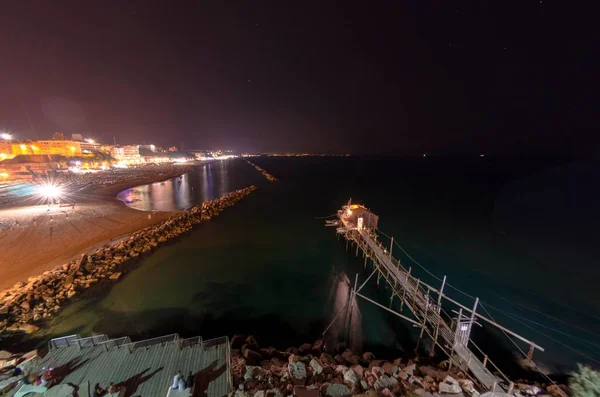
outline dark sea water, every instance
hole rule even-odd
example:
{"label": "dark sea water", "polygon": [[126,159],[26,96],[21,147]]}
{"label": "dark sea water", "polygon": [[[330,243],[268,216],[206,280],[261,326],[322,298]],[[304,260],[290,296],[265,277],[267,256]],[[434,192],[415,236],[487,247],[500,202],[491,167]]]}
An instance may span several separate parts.
{"label": "dark sea water", "polygon": [[[533,355],[545,368],[567,370],[579,362],[600,362],[600,270],[598,266],[598,160],[574,161],[540,158],[391,158],[368,157],[308,158],[256,158],[252,160],[281,180],[271,184],[241,159],[204,165],[180,178],[125,191],[118,197],[137,209],[152,210],[184,208],[254,183],[260,190],[184,237],[143,258],[137,268],[112,287],[67,307],[50,325],[48,336],[97,332],[140,338],[175,332],[185,336],[200,335],[207,338],[238,333],[255,334],[260,344],[284,348],[318,338],[344,300],[357,272],[361,281],[371,272],[336,238],[334,229],[324,227],[323,217],[333,213],[350,198],[364,204],[380,216],[379,228],[395,238],[411,256],[435,275],[446,275],[451,286],[479,298],[494,319],[547,349]],[[415,334],[408,324],[362,300],[352,326],[352,340],[378,353],[392,356],[414,348]],[[486,325],[473,331],[474,339],[497,361],[507,364],[515,348],[501,333]],[[423,280],[437,286],[440,282],[413,263],[402,252],[393,252]],[[389,291],[372,280],[365,293],[385,304],[389,303]],[[460,301],[472,306],[472,299],[448,287],[447,292]]]}

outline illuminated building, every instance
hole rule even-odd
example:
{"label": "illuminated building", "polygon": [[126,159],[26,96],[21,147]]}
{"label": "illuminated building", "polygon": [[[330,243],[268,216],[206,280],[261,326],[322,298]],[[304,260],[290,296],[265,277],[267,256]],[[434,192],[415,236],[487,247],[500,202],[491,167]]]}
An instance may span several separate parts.
{"label": "illuminated building", "polygon": [[100,151],[100,146],[99,144],[68,140],[41,140],[37,141],[29,141],[13,142],[11,145],[13,155],[58,155],[70,157],[71,156],[80,156]]}
{"label": "illuminated building", "polygon": [[11,141],[0,141],[0,161],[12,158],[14,157]]}
{"label": "illuminated building", "polygon": [[125,145],[123,146],[116,146],[112,147],[110,152],[112,157],[120,163],[123,164],[138,164],[141,160],[140,151],[138,145]]}
{"label": "illuminated building", "polygon": [[65,140],[65,138],[64,133],[58,132],[54,132],[52,138],[54,140]]}
{"label": "illuminated building", "polygon": [[83,135],[81,134],[72,134],[72,139],[70,140],[75,141],[81,141],[79,142],[83,141]]}

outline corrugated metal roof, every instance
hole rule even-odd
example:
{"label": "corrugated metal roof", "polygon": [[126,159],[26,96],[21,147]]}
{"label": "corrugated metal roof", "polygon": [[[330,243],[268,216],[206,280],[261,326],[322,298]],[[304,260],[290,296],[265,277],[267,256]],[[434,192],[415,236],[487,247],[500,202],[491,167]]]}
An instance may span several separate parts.
{"label": "corrugated metal roof", "polygon": [[[174,340],[164,342],[151,340],[147,343],[139,342],[116,347],[106,342],[84,347],[75,344],[51,349],[44,359],[39,362],[37,370],[41,372],[43,367],[51,367],[60,384],[73,383],[83,389],[90,389],[97,383],[106,388],[112,382],[116,385],[126,386],[125,396],[156,397],[165,397],[176,373],[181,370],[185,380],[191,371],[196,385],[195,395],[202,396],[205,389],[208,397],[222,397],[230,392],[228,341],[226,337],[199,343],[183,343],[176,335]],[[195,342],[202,341],[198,337]]]}

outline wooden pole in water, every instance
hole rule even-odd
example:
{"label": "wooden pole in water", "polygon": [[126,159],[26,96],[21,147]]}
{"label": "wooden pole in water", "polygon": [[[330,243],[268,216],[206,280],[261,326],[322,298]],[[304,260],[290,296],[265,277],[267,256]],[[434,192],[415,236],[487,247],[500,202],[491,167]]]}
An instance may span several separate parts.
{"label": "wooden pole in water", "polygon": [[442,284],[438,293],[437,310],[438,315],[437,318],[436,328],[434,334],[434,343],[429,356],[433,357],[435,354],[435,345],[436,347],[439,332],[440,316],[441,306],[441,302],[443,294],[443,290],[446,282],[446,276],[444,276],[443,279]]}
{"label": "wooden pole in water", "polygon": [[422,323],[420,334],[415,348],[415,352],[417,352],[421,339],[422,339],[426,324],[427,319],[427,315],[429,304],[429,299],[426,299],[425,311],[423,319],[423,325]]}
{"label": "wooden pole in water", "polygon": [[394,239],[393,235],[391,238],[390,249],[390,260],[392,257],[392,252],[394,240]]}
{"label": "wooden pole in water", "polygon": [[449,357],[450,361],[448,372],[450,372],[451,366],[452,368],[454,349],[457,342],[457,339],[460,326],[460,322],[462,317],[462,308],[459,309],[459,310],[457,322],[454,339],[450,353]]}

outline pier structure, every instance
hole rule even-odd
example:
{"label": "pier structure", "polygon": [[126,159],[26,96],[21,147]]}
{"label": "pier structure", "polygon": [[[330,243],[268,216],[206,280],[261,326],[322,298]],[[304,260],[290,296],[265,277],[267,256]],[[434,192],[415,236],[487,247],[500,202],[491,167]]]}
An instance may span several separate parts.
{"label": "pier structure", "polygon": [[[471,379],[486,390],[512,392],[514,385],[493,362],[473,341],[470,336],[474,325],[480,326],[487,325],[494,327],[526,344],[529,348],[528,357],[531,361],[534,350],[545,351],[542,347],[478,312],[479,298],[475,298],[471,307],[463,305],[445,291],[447,285],[445,275],[440,286],[432,286],[415,277],[411,267],[406,268],[400,261],[393,256],[394,240],[392,236],[389,248],[379,241],[378,216],[362,205],[349,203],[336,213],[338,219],[326,221],[326,226],[336,227],[337,235],[345,237],[347,250],[355,251],[356,256],[363,255],[365,269],[370,262],[373,266],[373,272],[359,285],[357,273],[348,303],[336,316],[324,333],[331,327],[339,315],[346,311],[349,306],[352,313],[352,306],[358,297],[391,313],[420,329],[417,347],[424,336],[430,337],[434,345],[430,353],[435,355],[435,347],[449,358],[449,366],[455,365],[466,371]],[[385,305],[367,296],[361,292],[364,287],[376,274],[378,286],[382,278],[391,291],[390,302]]]}

